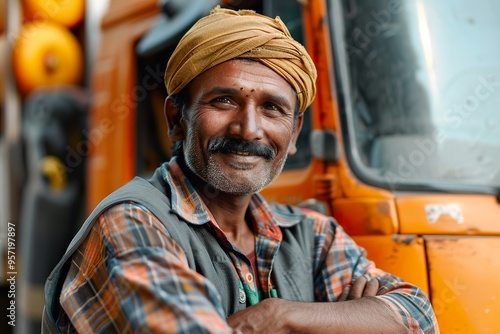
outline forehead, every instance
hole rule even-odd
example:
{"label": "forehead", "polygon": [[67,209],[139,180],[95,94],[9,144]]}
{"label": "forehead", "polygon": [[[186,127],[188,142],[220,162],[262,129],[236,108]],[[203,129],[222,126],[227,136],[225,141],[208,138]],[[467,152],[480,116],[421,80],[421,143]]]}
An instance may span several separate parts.
{"label": "forehead", "polygon": [[209,69],[201,74],[192,81],[190,86],[198,91],[208,91],[212,88],[218,86],[235,88],[241,90],[249,90],[252,92],[263,92],[281,95],[285,98],[291,99],[291,103],[296,100],[296,95],[291,85],[280,75],[270,68],[257,61],[245,59],[236,59],[224,62]]}

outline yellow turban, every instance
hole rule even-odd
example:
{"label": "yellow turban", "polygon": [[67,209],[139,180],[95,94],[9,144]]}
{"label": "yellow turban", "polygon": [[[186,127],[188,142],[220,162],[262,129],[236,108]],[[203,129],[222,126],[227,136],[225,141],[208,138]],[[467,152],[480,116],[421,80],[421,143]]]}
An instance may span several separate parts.
{"label": "yellow turban", "polygon": [[287,80],[297,93],[299,102],[299,111],[303,112],[312,102],[316,93],[316,88],[315,84],[317,73],[312,60],[303,46],[292,38],[288,30],[279,17],[273,19],[256,13],[250,10],[244,10],[236,11],[217,7],[207,16],[199,20],[183,37],[168,62],[165,74],[165,84],[169,95],[174,95],[178,93],[194,78],[210,68],[229,60],[237,58],[245,58],[254,59],[269,67]]}

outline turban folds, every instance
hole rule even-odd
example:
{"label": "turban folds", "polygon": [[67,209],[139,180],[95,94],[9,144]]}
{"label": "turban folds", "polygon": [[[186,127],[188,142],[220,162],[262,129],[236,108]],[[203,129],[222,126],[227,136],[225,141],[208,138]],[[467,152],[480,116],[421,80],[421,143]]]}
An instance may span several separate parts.
{"label": "turban folds", "polygon": [[165,83],[168,95],[174,95],[180,92],[194,78],[210,68],[229,60],[239,58],[254,59],[269,67],[289,82],[297,94],[299,103],[299,111],[303,112],[311,104],[316,92],[316,69],[312,60],[303,46],[292,38],[288,30],[279,17],[273,19],[250,10],[244,10],[236,11],[217,7],[207,16],[199,20],[184,36],[180,41],[168,62],[165,74]]}

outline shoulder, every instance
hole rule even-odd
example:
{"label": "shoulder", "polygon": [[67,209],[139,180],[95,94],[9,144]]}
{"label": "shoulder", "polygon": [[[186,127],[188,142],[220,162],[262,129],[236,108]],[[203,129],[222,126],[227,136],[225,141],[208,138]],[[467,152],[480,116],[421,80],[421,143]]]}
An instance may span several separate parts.
{"label": "shoulder", "polygon": [[104,241],[109,251],[116,254],[122,253],[132,248],[153,247],[164,247],[166,243],[170,240],[168,233],[164,225],[148,208],[141,204],[131,201],[127,201],[113,205],[102,213],[97,219],[93,229],[92,234],[100,236]]}
{"label": "shoulder", "polygon": [[[163,223],[150,212],[145,206],[131,201],[117,203],[110,207],[97,216],[94,224],[90,226],[89,233],[84,236],[80,237],[77,248],[72,252],[72,262],[78,264],[78,271],[84,273],[91,273],[105,261],[114,258],[131,259],[135,257],[140,257],[145,254],[160,254],[160,257],[164,257],[166,253],[182,256],[183,252],[180,246],[170,236]],[[82,274],[81,277],[85,278],[87,274]]]}
{"label": "shoulder", "polygon": [[321,234],[328,233],[332,234],[340,227],[334,218],[313,210],[296,206],[272,203],[270,206],[278,225],[282,228],[288,228],[294,226],[300,226],[303,228],[310,228],[317,234]]}

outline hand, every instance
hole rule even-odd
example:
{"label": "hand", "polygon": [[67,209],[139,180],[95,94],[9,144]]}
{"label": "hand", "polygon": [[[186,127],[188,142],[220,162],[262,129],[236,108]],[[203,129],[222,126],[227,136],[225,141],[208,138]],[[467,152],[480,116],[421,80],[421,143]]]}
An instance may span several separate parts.
{"label": "hand", "polygon": [[371,277],[367,274],[361,276],[351,285],[347,286],[339,297],[338,301],[343,301],[357,299],[362,297],[371,296],[375,296],[379,288],[379,283],[378,279]]}
{"label": "hand", "polygon": [[343,291],[339,300],[352,300],[348,303],[338,302],[323,302],[311,303],[292,301],[276,298],[266,299],[255,305],[234,314],[227,319],[228,324],[238,333],[250,334],[255,333],[271,333],[275,334],[286,333],[313,333],[317,334],[346,333],[408,333],[406,326],[400,322],[384,302],[374,297],[379,287],[378,279],[366,275],[358,278],[354,283]]}
{"label": "hand", "polygon": [[[296,330],[295,325],[299,324],[305,327],[308,331],[316,333],[331,333],[333,327],[329,322],[330,320],[334,321],[335,317],[327,315],[347,313],[352,314],[355,308],[354,304],[345,311],[340,310],[334,311],[333,307],[340,306],[339,303],[304,303],[289,301],[277,298],[270,298],[246,309],[238,312],[230,316],[227,320],[228,324],[239,333],[261,333],[266,332],[275,334],[300,331]],[[378,290],[380,285],[378,280],[367,275],[363,275],[343,290],[338,301],[354,300],[369,296],[375,296]],[[375,300],[369,298],[369,308],[372,310]],[[352,323],[348,325],[353,328],[353,332],[359,332]],[[390,319],[387,316],[381,318]]]}
{"label": "hand", "polygon": [[262,301],[255,305],[238,312],[230,316],[227,320],[228,324],[239,333],[271,333],[275,334],[287,332],[285,328],[286,322],[287,308],[292,302],[276,298],[270,298]]}

